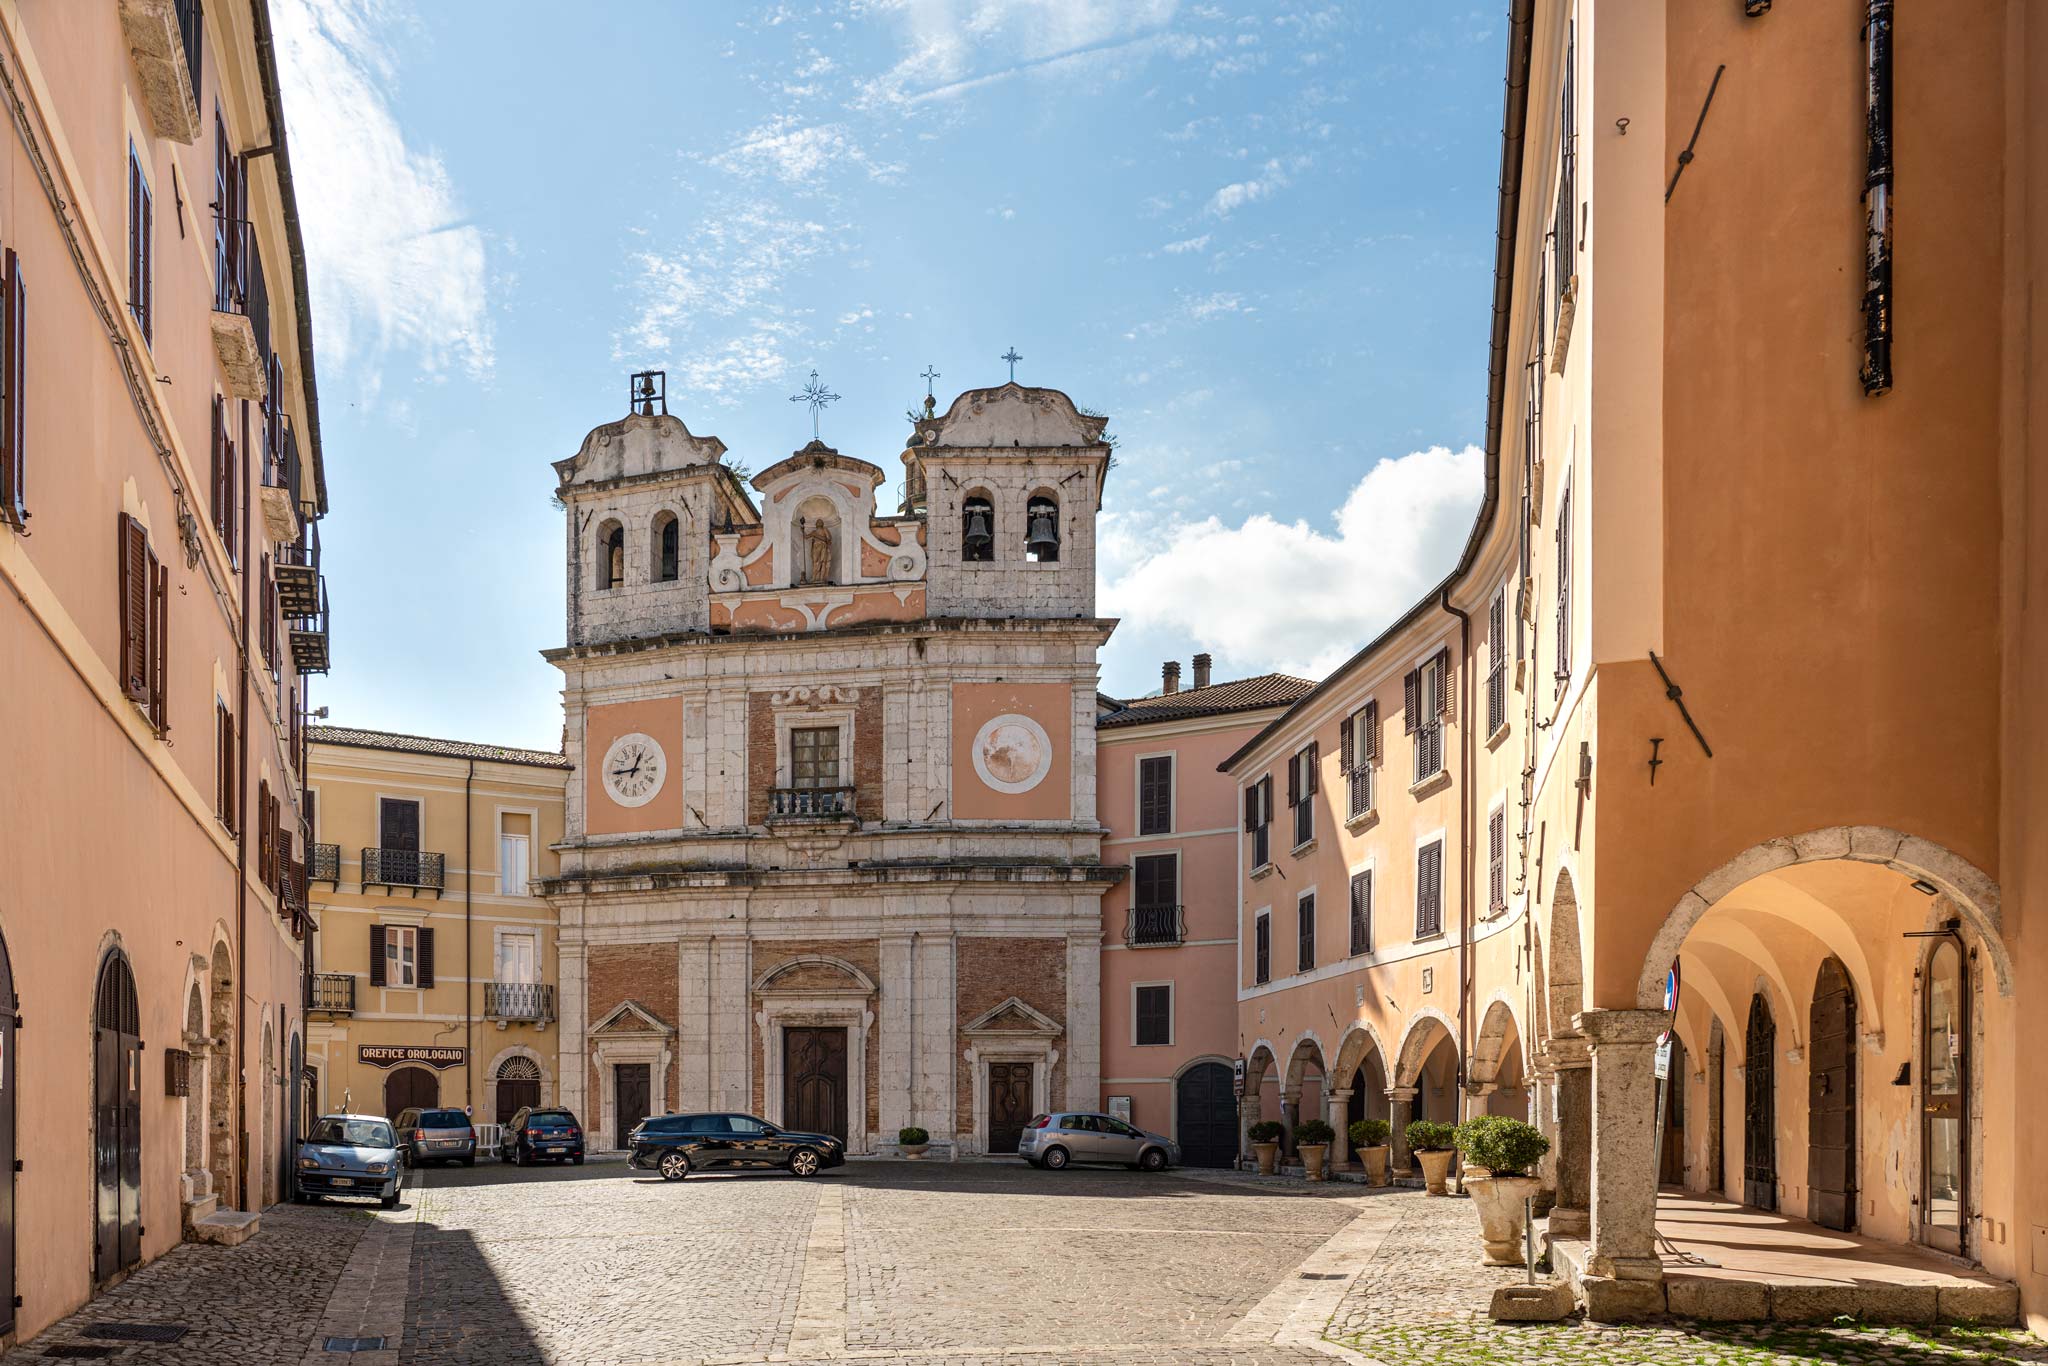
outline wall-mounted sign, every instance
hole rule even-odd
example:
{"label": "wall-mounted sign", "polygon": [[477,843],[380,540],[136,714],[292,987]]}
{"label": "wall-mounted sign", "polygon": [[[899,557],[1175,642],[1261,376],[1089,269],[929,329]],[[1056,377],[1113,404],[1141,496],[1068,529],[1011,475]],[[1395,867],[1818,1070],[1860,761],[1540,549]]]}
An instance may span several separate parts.
{"label": "wall-mounted sign", "polygon": [[466,1059],[466,1049],[456,1046],[360,1045],[358,1051],[359,1061],[368,1065],[385,1068],[408,1064],[424,1064],[440,1070],[463,1065]]}
{"label": "wall-mounted sign", "polygon": [[1108,1112],[1114,1117],[1128,1123],[1132,1122],[1133,1106],[1133,1098],[1128,1095],[1112,1095],[1107,1098]]}
{"label": "wall-mounted sign", "polygon": [[1246,1084],[1247,1068],[1246,1059],[1240,1056],[1235,1059],[1233,1068],[1234,1094],[1240,1099],[1244,1096]]}

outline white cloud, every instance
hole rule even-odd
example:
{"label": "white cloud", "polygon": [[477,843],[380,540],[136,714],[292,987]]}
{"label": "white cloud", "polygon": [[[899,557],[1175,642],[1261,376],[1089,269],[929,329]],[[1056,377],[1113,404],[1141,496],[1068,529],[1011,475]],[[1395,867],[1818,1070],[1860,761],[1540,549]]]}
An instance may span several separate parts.
{"label": "white cloud", "polygon": [[1151,43],[1174,17],[1179,0],[893,0],[874,8],[896,14],[903,32],[904,55],[893,68],[863,86],[859,103],[864,107],[911,104],[954,97],[973,89],[1028,72],[1069,74],[1123,48]]}
{"label": "white cloud", "polygon": [[1218,189],[1211,197],[1207,206],[1208,212],[1223,218],[1246,205],[1268,197],[1290,184],[1289,178],[1278,160],[1270,160],[1264,166],[1260,175],[1251,179],[1226,185]]}
{"label": "white cloud", "polygon": [[901,165],[873,160],[842,124],[806,125],[786,114],[772,119],[746,134],[726,152],[710,159],[712,165],[746,179],[768,174],[788,184],[808,183],[821,187],[826,174],[841,165],[858,167],[878,182],[891,183],[905,170]]}
{"label": "white cloud", "polygon": [[[1233,526],[1214,516],[1192,522],[1163,518],[1148,509],[1104,513],[1098,535],[1101,610],[1124,621],[1110,647],[1108,691],[1156,686],[1156,659],[1205,650],[1217,656],[1219,678],[1276,670],[1316,679],[1331,671],[1415,602],[1453,567],[1481,493],[1482,452],[1474,445],[1455,452],[1440,446],[1379,462],[1355,485],[1336,515],[1333,533],[1301,520],[1285,524],[1261,512]],[[1197,472],[1208,478],[1243,478],[1235,461],[1218,461]]]}
{"label": "white cloud", "polygon": [[445,166],[433,152],[408,145],[389,104],[399,71],[390,32],[412,21],[397,0],[274,0],[273,11],[286,116],[307,252],[313,314],[323,363],[355,373],[367,393],[377,390],[386,357],[403,352],[429,377],[455,367],[474,379],[489,375],[493,362],[485,232],[466,218]]}
{"label": "white cloud", "polygon": [[1181,254],[1191,252],[1198,252],[1206,248],[1211,239],[1211,234],[1203,234],[1198,236],[1165,244],[1163,250],[1170,254]]}

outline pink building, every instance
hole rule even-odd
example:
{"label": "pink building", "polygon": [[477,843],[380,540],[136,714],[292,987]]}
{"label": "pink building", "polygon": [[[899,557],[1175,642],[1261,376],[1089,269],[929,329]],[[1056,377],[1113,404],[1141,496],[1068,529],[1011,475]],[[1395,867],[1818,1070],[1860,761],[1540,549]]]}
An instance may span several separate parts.
{"label": "pink building", "polygon": [[1233,1063],[1238,1055],[1235,1000],[1237,837],[1236,786],[1217,771],[1220,763],[1313,687],[1308,680],[1273,674],[1211,685],[1209,655],[1196,655],[1191,689],[1180,690],[1178,662],[1167,662],[1161,694],[1123,702],[1105,698],[1097,723],[1098,815],[1109,831],[1103,861],[1128,864],[1131,876],[1103,895],[1101,1042],[1103,1107],[1180,1141],[1187,1166],[1226,1166],[1238,1153],[1238,1110],[1233,1088]]}

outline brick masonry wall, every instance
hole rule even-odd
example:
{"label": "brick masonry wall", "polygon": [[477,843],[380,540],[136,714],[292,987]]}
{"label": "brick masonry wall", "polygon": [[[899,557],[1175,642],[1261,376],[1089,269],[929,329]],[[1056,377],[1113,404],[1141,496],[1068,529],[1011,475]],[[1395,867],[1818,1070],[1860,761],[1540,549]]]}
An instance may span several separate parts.
{"label": "brick masonry wall", "polygon": [[[1014,995],[1060,1024],[1066,1024],[1066,939],[1060,938],[996,937],[960,937],[956,942],[956,1053],[963,1053],[970,1046],[963,1029],[973,1020]],[[963,1062],[956,1075],[956,1125],[964,1134],[972,1125],[976,1077]],[[1048,1078],[1049,1103],[1057,1104],[1064,1095],[1066,1039],[1055,1044],[1063,1056]]]}
{"label": "brick masonry wall", "polygon": [[[633,999],[673,1027],[680,1019],[676,948],[671,944],[597,945],[587,951],[588,995],[587,1021],[593,1026],[624,1000]],[[596,1098],[604,1094],[602,1078],[594,1061],[590,1063],[589,1095],[593,1113],[584,1117],[587,1123],[596,1120]],[[667,1070],[666,1094],[672,1106],[679,1092],[676,1065],[673,1058]]]}
{"label": "brick masonry wall", "polygon": [[[884,818],[883,797],[884,713],[882,688],[874,685],[862,686],[854,703],[853,781],[856,789],[856,813],[862,821],[879,822]],[[747,821],[755,825],[765,824],[770,810],[770,790],[775,786],[779,758],[776,737],[777,710],[768,691],[751,692],[747,699]],[[805,708],[800,703],[786,709],[800,715]]]}
{"label": "brick masonry wall", "polygon": [[[757,981],[777,964],[812,955],[839,959],[856,967],[879,985],[881,979],[879,942],[873,940],[755,941],[751,944],[750,981]],[[866,1003],[876,1022],[869,1028],[865,1042],[866,1132],[873,1132],[879,1127],[879,1026],[881,1014],[879,992]],[[773,986],[791,990],[844,989],[857,985],[842,972],[827,965],[805,964],[778,976]],[[751,1100],[755,1114],[766,1113],[766,1062],[761,1029],[753,1023],[764,1002],[757,992],[749,1001],[749,1032],[751,1059]]]}

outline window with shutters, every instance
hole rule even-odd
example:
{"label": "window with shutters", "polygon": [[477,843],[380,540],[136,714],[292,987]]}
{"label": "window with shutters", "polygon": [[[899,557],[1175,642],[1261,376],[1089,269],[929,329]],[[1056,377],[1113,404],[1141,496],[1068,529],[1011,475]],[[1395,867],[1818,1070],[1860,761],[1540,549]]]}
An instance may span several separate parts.
{"label": "window with shutters", "polygon": [[1271,915],[1262,911],[1255,918],[1255,947],[1254,984],[1265,984],[1271,980]]}
{"label": "window with shutters", "polygon": [[212,485],[210,501],[214,528],[221,538],[231,561],[235,560],[237,551],[236,526],[235,520],[240,500],[240,481],[237,446],[230,428],[231,409],[226,399],[217,394],[214,399],[212,414],[211,467]]}
{"label": "window with shutters", "polygon": [[1312,890],[1301,894],[1297,901],[1297,972],[1306,973],[1313,970],[1316,964],[1316,896]]}
{"label": "window with shutters", "polygon": [[1489,738],[1501,731],[1507,724],[1507,630],[1508,586],[1504,583],[1496,589],[1489,607],[1488,668],[1486,683],[1486,731]]}
{"label": "window with shutters", "polygon": [[1273,812],[1272,777],[1268,774],[1244,789],[1245,829],[1250,841],[1250,867],[1255,870],[1265,867],[1271,862],[1270,839],[1270,828]]}
{"label": "window with shutters", "polygon": [[1576,256],[1575,224],[1576,208],[1576,73],[1574,21],[1569,27],[1562,79],[1558,133],[1559,165],[1557,193],[1550,237],[1551,312],[1561,317],[1575,292]]}
{"label": "window with shutters", "polygon": [[260,556],[258,586],[255,601],[255,609],[258,614],[259,652],[275,678],[277,671],[278,637],[274,587],[270,557],[267,552]]}
{"label": "window with shutters", "polygon": [[1352,875],[1349,887],[1349,953],[1353,955],[1370,954],[1373,949],[1372,916],[1373,912],[1373,874],[1370,868]]}
{"label": "window with shutters", "polygon": [[378,848],[382,850],[416,852],[421,849],[421,810],[419,801],[415,799],[380,797],[378,801],[379,825]]}
{"label": "window with shutters", "polygon": [[1179,858],[1176,853],[1138,855],[1133,861],[1133,905],[1137,907],[1176,907],[1180,904],[1178,874]]}
{"label": "window with shutters", "polygon": [[1443,886],[1443,843],[1440,838],[1418,848],[1415,917],[1415,937],[1419,939],[1440,934],[1443,929],[1442,908]]}
{"label": "window with shutters", "polygon": [[1138,835],[1165,835],[1172,831],[1175,764],[1172,755],[1146,756],[1138,760]]}
{"label": "window with shutters", "polygon": [[1571,675],[1571,490],[1568,484],[1562,491],[1557,514],[1555,532],[1557,554],[1556,577],[1556,638],[1555,691],[1561,695]]}
{"label": "window with shutters", "polygon": [[238,831],[239,778],[235,718],[226,703],[217,699],[216,706],[217,737],[216,750],[217,801],[216,816],[230,832]]}
{"label": "window with shutters", "polygon": [[123,693],[143,711],[159,735],[168,733],[168,567],[160,561],[151,546],[147,528],[136,518],[124,512],[117,519],[117,576],[120,608],[118,669]]}
{"label": "window with shutters", "polygon": [[131,142],[129,162],[128,289],[130,311],[142,333],[146,344],[153,344],[153,208],[150,189],[139,154]]}
{"label": "window with shutters", "polygon": [[1377,701],[1370,701],[1340,723],[1339,747],[1340,771],[1345,779],[1347,819],[1356,819],[1372,811],[1375,803],[1375,771],[1379,758],[1379,726]]}
{"label": "window with shutters", "polygon": [[1489,913],[1498,913],[1506,908],[1507,898],[1506,865],[1507,835],[1505,802],[1493,806],[1488,819],[1488,863]]}
{"label": "window with shutters", "polygon": [[1134,1044],[1138,1046],[1167,1046],[1173,1043],[1173,988],[1170,983],[1160,984],[1141,984],[1134,986]]}
{"label": "window with shutters", "polygon": [[405,926],[385,926],[384,931],[384,985],[392,987],[420,987],[419,929]]}
{"label": "window with shutters", "polygon": [[276,876],[275,860],[276,844],[274,820],[275,814],[270,795],[268,779],[259,781],[256,803],[258,822],[257,852],[258,880],[265,885],[275,884]]}
{"label": "window with shutters", "polygon": [[26,313],[23,268],[15,251],[8,248],[0,258],[0,521],[22,530],[30,516],[25,495],[26,455],[25,430]]}
{"label": "window with shutters", "polygon": [[1293,822],[1293,848],[1298,851],[1314,839],[1314,798],[1319,789],[1319,745],[1312,743],[1291,757],[1288,764],[1288,800]]}
{"label": "window with shutters", "polygon": [[1441,650],[1404,677],[1404,726],[1411,735],[1413,750],[1413,783],[1420,783],[1444,771],[1444,722],[1450,710],[1449,650]]}

